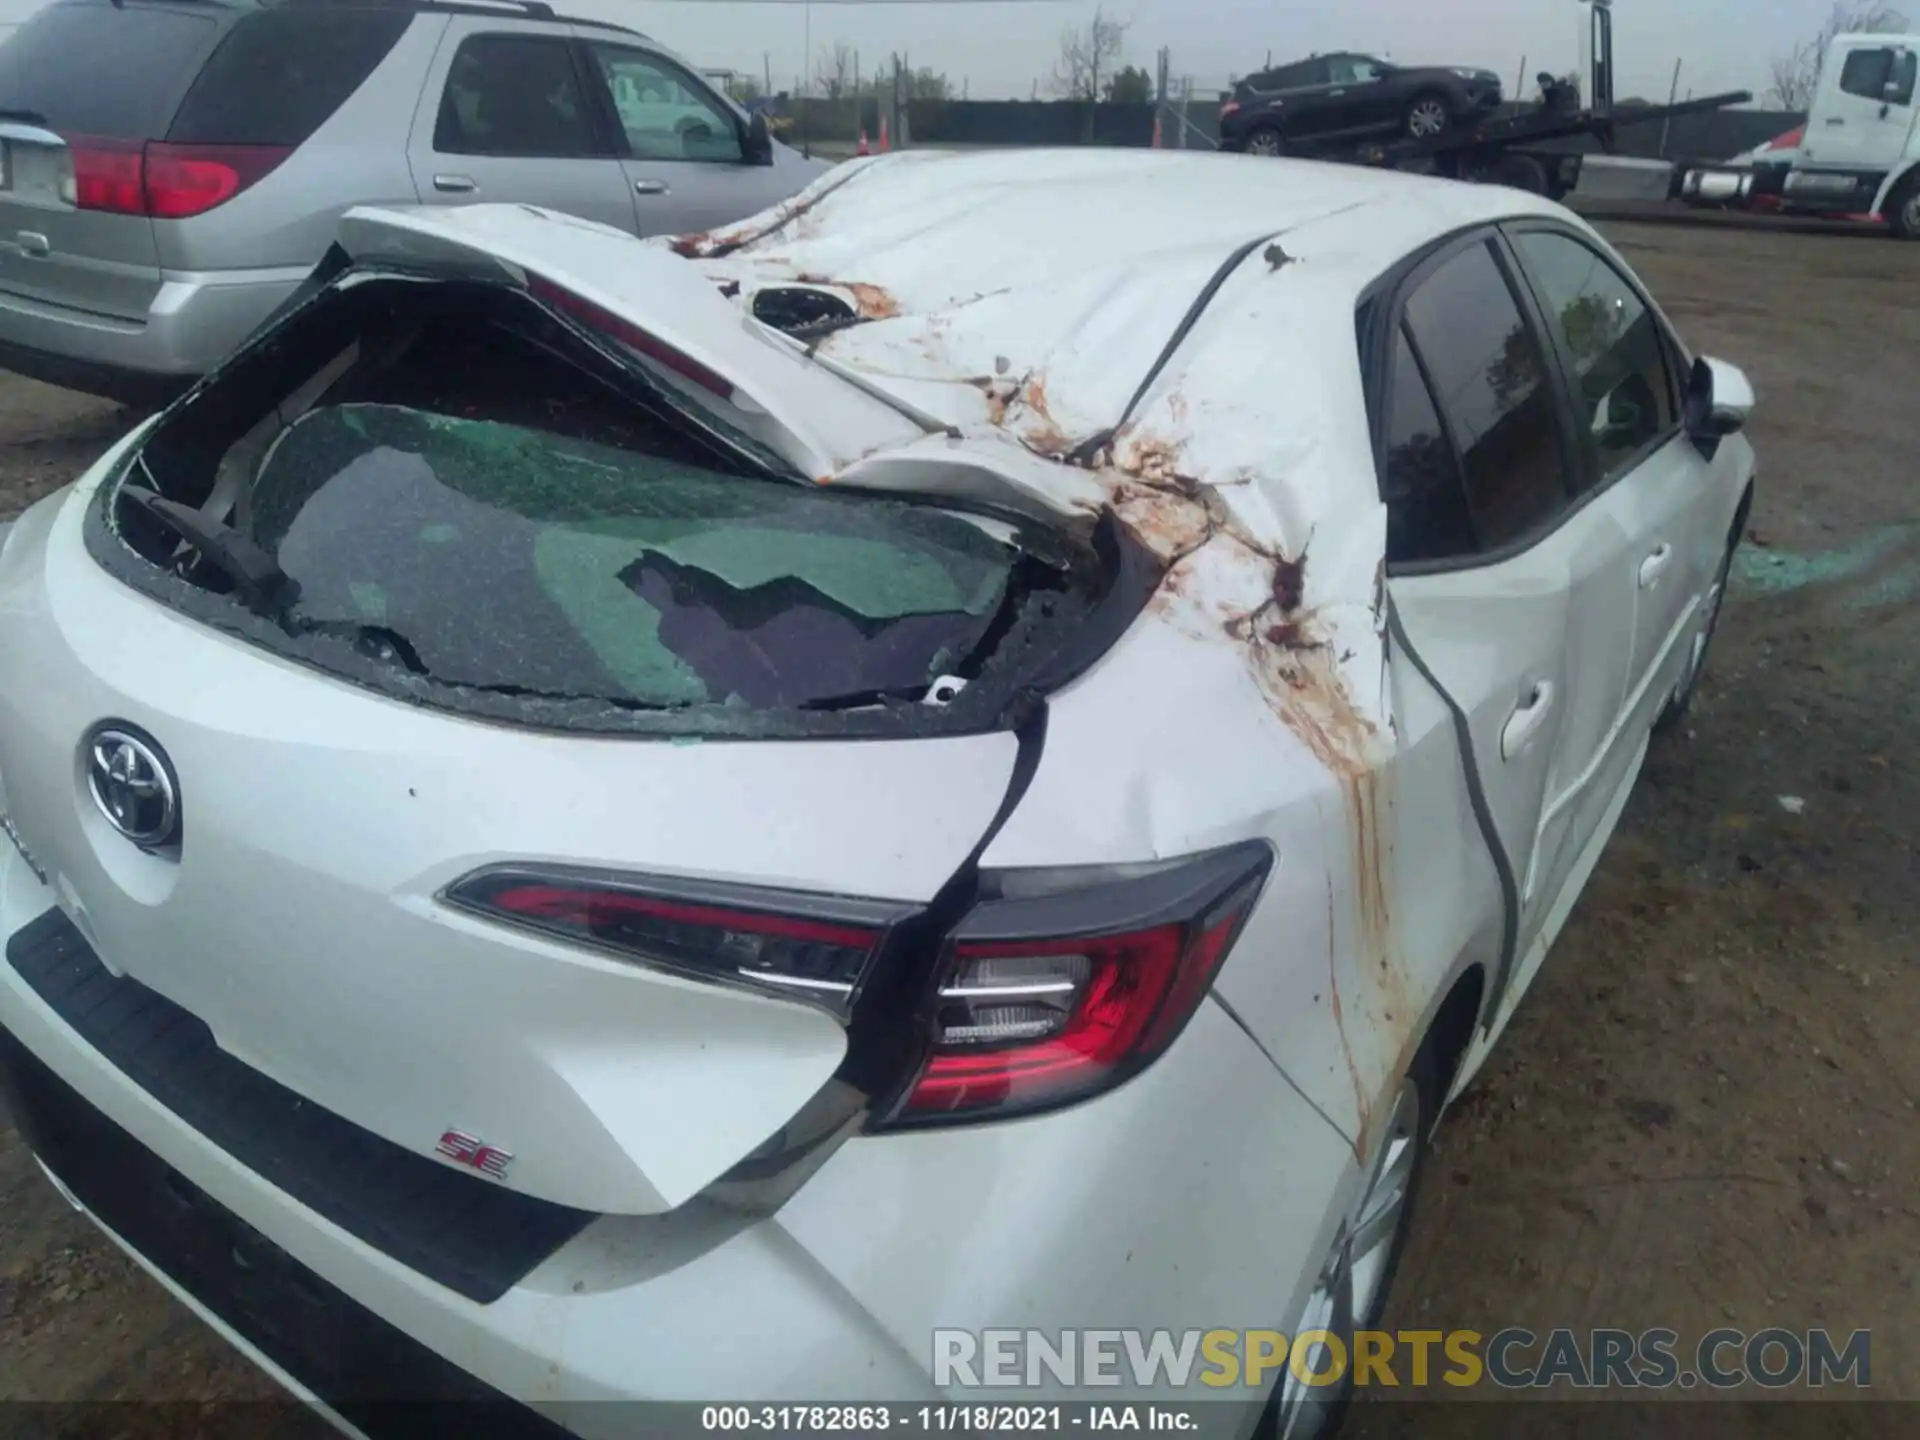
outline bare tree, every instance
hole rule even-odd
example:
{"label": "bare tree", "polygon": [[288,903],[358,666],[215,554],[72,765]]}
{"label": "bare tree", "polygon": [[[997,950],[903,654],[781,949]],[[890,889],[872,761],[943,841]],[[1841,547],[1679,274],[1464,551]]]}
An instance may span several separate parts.
{"label": "bare tree", "polygon": [[1836,36],[1853,33],[1904,32],[1908,27],[1908,19],[1902,12],[1876,0],[1837,0],[1824,26],[1817,35],[1772,63],[1767,99],[1778,108],[1791,111],[1810,110],[1818,85],[1822,61]]}
{"label": "bare tree", "polygon": [[1102,98],[1102,81],[1113,71],[1123,52],[1127,23],[1106,18],[1097,10],[1090,26],[1084,30],[1068,30],[1062,33],[1059,55],[1048,82],[1050,92],[1063,99],[1096,101]]}
{"label": "bare tree", "polygon": [[816,63],[815,86],[829,100],[836,100],[853,95],[856,91],[856,77],[857,63],[855,53],[846,43],[837,42],[829,53],[822,55]]}

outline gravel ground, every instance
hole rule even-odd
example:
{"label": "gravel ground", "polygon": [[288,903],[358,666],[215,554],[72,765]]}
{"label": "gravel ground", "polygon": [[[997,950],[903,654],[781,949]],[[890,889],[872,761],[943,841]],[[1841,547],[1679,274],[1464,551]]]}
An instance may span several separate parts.
{"label": "gravel ground", "polygon": [[[1920,1339],[1899,1324],[1920,1311],[1920,1048],[1920,972],[1916,971],[1916,654],[1912,634],[1920,576],[1920,508],[1913,495],[1920,417],[1920,247],[1815,235],[1610,226],[1693,343],[1746,366],[1760,391],[1761,498],[1691,732],[1656,747],[1616,839],[1507,1039],[1441,1135],[1388,1323],[1393,1329],[1667,1327],[1691,1338],[1716,1327],[1873,1329],[1873,1390],[1880,1399],[1920,1400]],[[18,1138],[0,1129],[0,1400],[263,1400],[273,1389],[68,1210],[45,1184]],[[115,408],[0,375],[0,517],[65,482],[130,423]],[[1368,1403],[1355,1411],[1353,1431],[1366,1436],[1485,1434],[1495,1417],[1475,1402],[1419,1408]],[[1529,1409],[1526,1434],[1561,1427],[1596,1434],[1588,1417]],[[305,1419],[252,1410],[247,1433],[309,1433]],[[1741,1430],[1778,1429],[1742,1415]]]}

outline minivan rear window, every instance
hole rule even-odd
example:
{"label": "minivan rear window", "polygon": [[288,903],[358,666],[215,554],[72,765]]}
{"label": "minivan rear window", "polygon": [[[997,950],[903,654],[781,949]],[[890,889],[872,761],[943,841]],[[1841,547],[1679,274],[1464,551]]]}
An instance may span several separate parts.
{"label": "minivan rear window", "polygon": [[0,50],[0,109],[37,118],[49,128],[65,133],[140,140],[161,139],[181,97],[220,37],[222,28],[213,18],[166,7],[59,2],[32,15]]}
{"label": "minivan rear window", "polygon": [[251,532],[297,588],[284,617],[289,630],[379,637],[420,676],[442,684],[660,708],[715,704],[780,709],[845,704],[871,696],[915,697],[978,650],[1005,598],[1019,551],[969,519],[923,505],[719,473],[674,460],[511,425],[378,403],[316,408],[281,433],[251,490]]}
{"label": "minivan rear window", "polygon": [[192,85],[173,120],[167,140],[184,144],[251,144],[296,147],[305,142],[363,84],[410,25],[413,15],[404,9],[349,8],[337,10],[300,9],[249,14],[234,24]]}

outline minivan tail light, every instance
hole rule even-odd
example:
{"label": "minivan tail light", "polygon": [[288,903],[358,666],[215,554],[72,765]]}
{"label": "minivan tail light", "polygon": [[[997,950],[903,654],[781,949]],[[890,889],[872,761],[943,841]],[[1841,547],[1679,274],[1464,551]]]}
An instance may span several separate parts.
{"label": "minivan tail light", "polygon": [[66,137],[75,183],[72,203],[81,210],[168,219],[188,218],[206,213],[261,180],[293,152],[289,147],[244,145],[186,145],[75,135]]}
{"label": "minivan tail light", "polygon": [[74,179],[74,203],[77,209],[131,215],[145,215],[143,143],[139,142],[74,136],[67,138]]}
{"label": "minivan tail light", "polygon": [[[1139,922],[1104,932],[971,939],[964,921],[948,949],[936,1001],[929,1054],[889,1124],[990,1118],[1055,1108],[1115,1087],[1164,1054],[1197,1011],[1258,898],[1272,859],[1266,846],[1250,845],[1223,852],[1152,878],[1170,904],[1148,902]],[[999,928],[1022,910],[1037,916],[1077,903],[1072,895],[981,906],[973,918]],[[1115,902],[1099,898],[1079,901],[1101,909]],[[1105,888],[1123,893],[1141,881]]]}
{"label": "minivan tail light", "polygon": [[540,275],[528,274],[527,289],[538,301],[677,373],[721,399],[731,401],[735,387],[725,377],[628,320]]}
{"label": "minivan tail light", "polygon": [[181,145],[153,142],[145,150],[145,186],[148,214],[159,219],[187,218],[206,213],[261,180],[292,154],[292,148],[254,145]]}
{"label": "minivan tail light", "polygon": [[479,871],[448,888],[441,898],[456,908],[600,950],[616,958],[709,981],[735,982],[811,1001],[842,1015],[850,1009],[888,930],[912,908],[849,898],[679,881],[657,882],[622,876],[531,867],[503,867]]}

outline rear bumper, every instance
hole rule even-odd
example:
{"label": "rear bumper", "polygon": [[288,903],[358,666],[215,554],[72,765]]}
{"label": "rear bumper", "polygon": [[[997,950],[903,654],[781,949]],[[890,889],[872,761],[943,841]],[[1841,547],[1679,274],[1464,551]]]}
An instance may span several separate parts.
{"label": "rear bumper", "polygon": [[168,275],[145,315],[136,319],[106,315],[0,291],[0,367],[44,382],[129,403],[157,402],[170,397],[215,366],[243,342],[306,277],[306,267],[228,273],[180,273]]}
{"label": "rear bumper", "polygon": [[[702,1197],[660,1217],[600,1216],[490,1304],[465,1299],[313,1212],[175,1114],[63,1021],[9,962],[0,965],[0,1051],[9,1052],[37,1153],[93,1218],[279,1379],[370,1433],[405,1412],[391,1407],[421,1400],[512,1405],[511,1433],[547,1433],[550,1421],[587,1436],[647,1434],[647,1411],[606,1401],[755,1402],[1037,1398],[1033,1392],[936,1392],[931,1375],[935,1328],[1253,1328],[1282,1326],[1298,1311],[1351,1179],[1351,1153],[1216,1005],[1205,1005],[1182,1040],[1147,1073],[1091,1105],[1025,1121],[848,1141],[772,1216],[748,1216]],[[0,933],[10,937],[54,902],[12,847],[0,845]],[[1199,1391],[1197,1382],[1178,1398],[1246,1401],[1235,1417],[1250,1430],[1261,1397],[1244,1391]],[[250,1261],[236,1274],[224,1257],[242,1251]],[[1109,1389],[1080,1399],[1141,1398]]]}

